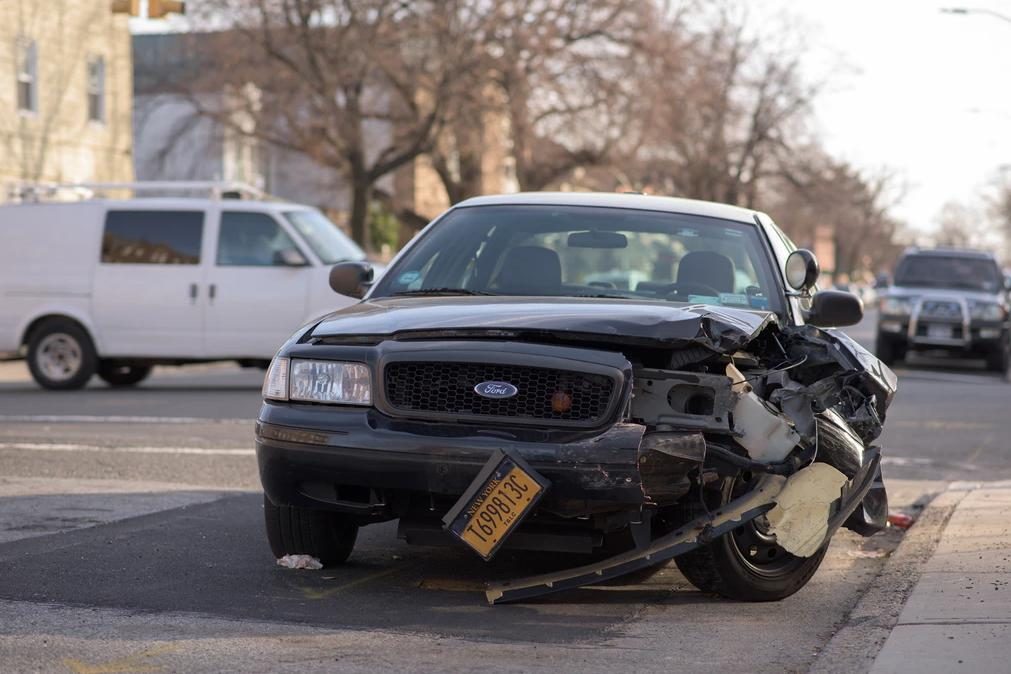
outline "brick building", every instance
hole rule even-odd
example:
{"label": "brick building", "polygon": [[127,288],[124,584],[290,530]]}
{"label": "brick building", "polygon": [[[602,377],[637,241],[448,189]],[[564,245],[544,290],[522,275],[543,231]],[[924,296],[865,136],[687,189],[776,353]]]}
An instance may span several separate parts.
{"label": "brick building", "polygon": [[131,117],[132,105],[132,63],[128,16],[112,13],[111,2],[96,0],[2,0],[0,6],[0,78],[6,82],[0,85],[0,185],[24,181],[128,181],[133,179]]}

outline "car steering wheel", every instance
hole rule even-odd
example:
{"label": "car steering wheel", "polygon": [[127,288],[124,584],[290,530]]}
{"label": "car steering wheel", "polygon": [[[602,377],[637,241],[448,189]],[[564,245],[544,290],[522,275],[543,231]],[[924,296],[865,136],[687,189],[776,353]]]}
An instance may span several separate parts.
{"label": "car steering wheel", "polygon": [[682,295],[689,295],[693,294],[717,297],[722,293],[715,288],[706,284],[697,282],[681,282],[671,284],[658,291],[656,295],[665,297],[673,294]]}

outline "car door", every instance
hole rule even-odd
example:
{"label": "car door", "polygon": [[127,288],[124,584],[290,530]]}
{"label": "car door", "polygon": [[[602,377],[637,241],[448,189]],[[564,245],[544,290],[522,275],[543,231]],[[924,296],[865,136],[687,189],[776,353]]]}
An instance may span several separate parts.
{"label": "car door", "polygon": [[198,209],[157,210],[122,208],[110,209],[105,214],[98,264],[95,269],[92,290],[92,313],[103,351],[100,355],[110,357],[199,358],[203,357],[203,299],[200,294],[203,278],[204,231],[205,211]]}
{"label": "car door", "polygon": [[219,215],[213,263],[208,267],[208,300],[204,339],[209,357],[263,359],[271,358],[277,349],[305,320],[307,312],[307,294],[313,268],[307,255],[298,245],[283,223],[267,212],[223,208]]}

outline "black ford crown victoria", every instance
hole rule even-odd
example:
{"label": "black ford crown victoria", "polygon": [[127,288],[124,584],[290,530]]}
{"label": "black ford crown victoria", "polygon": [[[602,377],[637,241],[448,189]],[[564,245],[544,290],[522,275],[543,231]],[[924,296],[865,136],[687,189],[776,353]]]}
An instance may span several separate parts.
{"label": "black ford crown victoria", "polygon": [[463,545],[488,560],[504,547],[573,552],[573,570],[489,585],[489,601],[513,601],[613,577],[672,559],[699,589],[743,600],[778,600],[800,589],[813,575],[839,525],[869,536],[885,525],[887,504],[875,441],[897,385],[890,370],[834,327],[859,322],[863,309],[857,297],[836,291],[813,292],[819,269],[812,253],[796,248],[764,213],[711,203],[637,195],[544,193],[476,198],[459,204],[438,218],[402,252],[376,284],[366,263],[340,263],[330,273],[333,290],[365,299],[301,329],[279,350],[269,369],[255,435],[269,542],[275,555],[308,553],[333,566],[351,555],[359,526],[398,518],[400,536],[411,543]]}

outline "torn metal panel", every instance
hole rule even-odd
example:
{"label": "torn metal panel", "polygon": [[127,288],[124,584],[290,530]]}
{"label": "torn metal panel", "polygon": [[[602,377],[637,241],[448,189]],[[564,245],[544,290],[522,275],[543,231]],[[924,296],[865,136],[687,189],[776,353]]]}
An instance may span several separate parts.
{"label": "torn metal panel", "polygon": [[646,548],[633,550],[600,562],[569,570],[510,581],[489,583],[485,593],[490,604],[518,601],[608,580],[644,568],[664,562],[707,543],[769,511],[773,506],[774,500],[787,481],[782,476],[766,475],[758,480],[755,489],[714,512],[697,518],[669,534],[655,540]]}
{"label": "torn metal panel", "polygon": [[695,429],[731,433],[729,412],[733,405],[730,379],[723,375],[717,375],[643,368],[634,370],[634,383],[631,416],[651,425],[667,425],[681,429]]}
{"label": "torn metal panel", "polygon": [[775,534],[777,544],[796,556],[808,557],[816,553],[824,542],[833,508],[840,497],[842,488],[848,478],[835,468],[823,463],[814,463],[791,476],[776,499],[777,505],[766,515],[769,526],[769,533]]}
{"label": "torn metal panel", "polygon": [[701,433],[685,432],[652,432],[644,435],[639,450],[638,463],[643,493],[651,504],[662,504],[671,503],[687,493],[691,487],[690,474],[698,470],[705,460],[706,444],[704,437]]}

